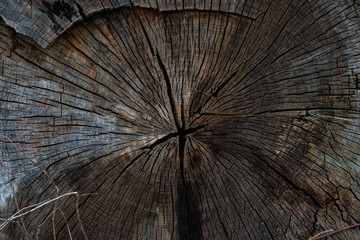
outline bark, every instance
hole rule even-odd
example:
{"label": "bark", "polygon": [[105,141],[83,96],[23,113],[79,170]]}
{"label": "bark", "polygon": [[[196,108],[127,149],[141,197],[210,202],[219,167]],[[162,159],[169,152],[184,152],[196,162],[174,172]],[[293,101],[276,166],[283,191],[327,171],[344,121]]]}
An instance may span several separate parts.
{"label": "bark", "polygon": [[[0,7],[1,22],[0,27],[0,153],[1,160],[0,191],[0,218],[7,218],[20,209],[73,192],[80,195],[67,195],[8,224],[0,236],[7,239],[68,239],[70,234],[75,239],[90,239],[306,239],[324,230],[341,228],[360,222],[360,37],[359,4],[355,1],[291,1],[287,0],[219,1],[62,1],[1,1]],[[333,239],[357,239],[360,229],[354,228],[334,235]]]}

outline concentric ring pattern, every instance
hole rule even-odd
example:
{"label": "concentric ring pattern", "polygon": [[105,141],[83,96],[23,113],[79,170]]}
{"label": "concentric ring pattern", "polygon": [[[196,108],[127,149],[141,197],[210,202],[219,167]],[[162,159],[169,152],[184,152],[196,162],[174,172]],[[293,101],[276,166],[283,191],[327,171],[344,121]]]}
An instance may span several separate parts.
{"label": "concentric ring pattern", "polygon": [[[71,232],[74,239],[84,239],[84,229],[89,239],[306,239],[322,230],[340,227],[359,221],[360,200],[359,157],[360,153],[359,78],[359,24],[356,6],[343,1],[262,1],[256,18],[223,12],[191,10],[163,12],[141,8],[122,8],[96,14],[74,25],[45,49],[26,36],[17,35],[3,23],[0,28],[2,53],[0,83],[0,111],[1,157],[7,173],[1,177],[0,186],[4,194],[1,205],[1,216],[7,216],[16,211],[15,200],[21,208],[70,192],[80,193],[77,212],[75,196],[69,196],[23,217],[23,225],[10,224],[3,232],[11,239],[25,238],[29,235],[41,239],[52,239],[54,231],[58,239],[66,239]],[[341,239],[353,239],[359,230],[342,234]],[[7,183],[12,185],[13,191],[6,192]]]}

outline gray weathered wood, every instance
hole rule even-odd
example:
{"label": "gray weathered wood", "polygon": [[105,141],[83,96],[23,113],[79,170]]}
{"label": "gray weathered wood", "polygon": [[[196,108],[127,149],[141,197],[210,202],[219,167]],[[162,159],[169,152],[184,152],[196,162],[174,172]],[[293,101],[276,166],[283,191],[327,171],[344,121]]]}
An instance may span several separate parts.
{"label": "gray weathered wood", "polygon": [[[78,209],[75,195],[62,198],[7,225],[0,235],[10,239],[54,239],[68,239],[70,230],[73,239],[85,239],[84,230],[89,239],[306,239],[329,228],[337,229],[360,222],[360,36],[359,3],[348,1],[265,0],[261,1],[142,1],[135,2],[99,1],[51,2],[52,7],[62,4],[68,7],[42,12],[47,2],[0,1],[0,14],[4,19],[0,25],[0,217],[5,218],[22,208],[72,192],[80,193]],[[354,228],[335,235],[333,239],[357,239],[360,229]],[[60,30],[55,30],[55,24],[50,16],[54,17]]]}

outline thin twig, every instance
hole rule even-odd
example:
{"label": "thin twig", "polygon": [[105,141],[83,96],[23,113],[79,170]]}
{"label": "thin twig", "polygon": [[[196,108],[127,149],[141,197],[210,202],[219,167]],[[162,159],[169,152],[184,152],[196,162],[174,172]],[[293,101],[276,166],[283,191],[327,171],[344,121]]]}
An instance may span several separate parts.
{"label": "thin twig", "polygon": [[[11,181],[10,180],[10,176],[6,169],[5,163],[4,162],[2,158],[0,156],[0,160],[2,164],[4,170],[8,180],[10,183],[10,188],[13,195],[16,207],[17,212],[18,211],[20,210],[16,196],[15,191],[15,190]],[[25,233],[30,240],[32,240],[32,239],[29,233],[26,228],[25,224],[22,218],[20,218],[21,223],[22,224],[18,223],[21,228]]]}
{"label": "thin twig", "polygon": [[[50,203],[58,200],[67,196],[74,195],[78,195],[78,193],[76,192],[69,192],[52,199],[41,202],[24,208],[17,212],[9,218],[2,224],[0,226],[0,231],[2,231],[7,224],[11,221],[15,219],[19,218],[28,214]],[[26,209],[30,209],[31,210],[29,210]]]}
{"label": "thin twig", "polygon": [[70,228],[67,220],[64,213],[60,207],[60,205],[58,208],[65,221],[65,222],[69,236],[69,240],[73,240]]}
{"label": "thin twig", "polygon": [[312,237],[308,240],[316,240],[324,238],[332,235],[343,231],[346,230],[356,227],[360,226],[360,223],[359,223],[349,226],[336,230],[329,230],[322,232],[318,234],[313,237]]}
{"label": "thin twig", "polygon": [[[64,213],[60,207],[59,205],[58,208],[58,209],[63,217],[69,236],[69,240],[73,240],[73,239],[70,229],[69,225]],[[38,240],[38,236],[40,232],[40,227],[45,224],[45,222],[53,215],[51,214],[52,215],[49,214],[41,224],[37,226],[37,238]]]}
{"label": "thin twig", "polygon": [[[20,150],[15,144],[8,136],[0,135],[0,137],[7,139],[16,150],[19,154],[23,156],[23,158],[28,160],[31,162],[46,175],[51,182],[54,187],[55,187],[56,191],[56,197],[60,196],[59,195],[59,189],[49,174],[43,169],[34,161],[28,156],[27,155],[22,153]],[[30,235],[26,229],[25,224],[22,218],[20,218],[21,222],[23,223],[23,227],[25,230],[26,236],[27,234],[30,239],[30,240],[32,239]],[[12,189],[13,193],[17,209],[18,212],[19,210],[19,209],[16,197],[14,196],[16,195],[13,188]],[[6,171],[4,163],[3,162],[4,170]],[[55,206],[55,211],[56,209],[56,204]]]}
{"label": "thin twig", "polygon": [[80,226],[82,232],[85,238],[85,240],[88,240],[88,238],[84,228],[80,217],[79,206],[79,195],[77,196],[76,205],[76,210],[77,216]]}
{"label": "thin twig", "polygon": [[34,161],[26,155],[21,152],[20,150],[13,142],[10,138],[6,136],[0,135],[0,137],[6,138],[14,147],[18,153],[22,155],[24,158],[29,160],[30,161],[44,173],[52,183],[56,189],[57,191],[58,193],[59,191],[59,190],[57,186],[54,181],[47,172],[43,169]]}
{"label": "thin twig", "polygon": [[[32,240],[32,238],[28,232],[25,226],[21,225],[20,222],[16,221],[15,222],[17,223],[21,230],[22,231],[24,232],[26,236],[28,236],[30,240]],[[23,220],[21,219],[22,224],[24,224]]]}
{"label": "thin twig", "polygon": [[[53,212],[52,215],[52,224],[53,236],[54,240],[56,240],[56,234],[55,221],[56,211],[56,207],[55,207]],[[55,203],[56,205],[56,202]]]}
{"label": "thin twig", "polygon": [[[26,159],[30,161],[46,175],[51,182],[54,187],[55,187],[56,191],[56,198],[54,199],[59,199],[59,189],[55,182],[52,178],[47,172],[47,171],[43,169],[34,161],[28,156],[27,155],[22,153],[20,150],[9,137],[1,135],[0,136],[6,139],[13,145],[17,152],[21,155]],[[70,227],[64,213],[58,205],[57,201],[56,200],[53,215],[53,219],[52,217],[53,223],[54,239],[56,239],[55,230],[55,222],[54,224],[56,210],[59,209],[64,220],[68,231],[70,240],[73,240],[72,235],[70,229]],[[82,231],[84,235],[85,239],[87,239],[87,236],[84,229],[83,225],[81,221],[79,212],[78,208],[76,209],[77,213],[78,221],[79,221]],[[24,223],[22,218],[20,218],[22,223],[24,226],[25,232],[28,236],[30,240],[32,239],[30,235],[27,231],[25,227],[25,223]],[[15,197],[15,193],[13,188],[11,185],[14,196],[17,208],[17,211],[20,212],[17,201]],[[46,218],[44,222],[37,227],[39,231],[39,227],[49,218]],[[2,230],[4,226],[0,227],[0,231]],[[5,172],[5,165],[2,161]],[[21,210],[27,209],[30,207],[26,207]],[[10,222],[6,222],[6,224],[4,225],[6,225]],[[77,194],[77,195],[79,199],[79,195]],[[10,179],[9,176],[8,179]]]}
{"label": "thin twig", "polygon": [[335,230],[331,229],[329,230],[328,230],[321,232],[310,238],[307,240],[313,240],[320,236],[333,231]]}

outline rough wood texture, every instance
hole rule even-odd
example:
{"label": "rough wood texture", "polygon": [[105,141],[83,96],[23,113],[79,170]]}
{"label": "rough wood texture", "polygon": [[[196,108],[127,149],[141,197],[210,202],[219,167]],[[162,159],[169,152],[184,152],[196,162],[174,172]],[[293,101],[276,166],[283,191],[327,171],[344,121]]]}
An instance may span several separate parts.
{"label": "rough wood texture", "polygon": [[74,23],[88,16],[101,11],[127,6],[149,8],[156,9],[160,11],[193,10],[208,10],[222,12],[232,13],[247,17],[254,19],[258,18],[260,4],[263,0],[238,0],[234,1],[230,0],[217,1],[209,0],[195,1],[187,0],[183,1],[165,0],[40,0],[5,0],[0,2],[0,16],[2,16],[8,25],[14,28],[18,32],[30,36],[41,45],[44,47],[48,46],[51,42]]}
{"label": "rough wood texture", "polygon": [[[306,239],[323,230],[340,228],[360,222],[360,40],[359,3],[351,1],[308,1],[302,0],[222,1],[216,5],[215,1],[173,1],[173,6],[164,1],[119,2],[95,1],[52,2],[68,6],[67,11],[50,7],[52,12],[60,11],[59,17],[40,10],[49,3],[44,1],[18,4],[27,14],[21,15],[14,1],[1,1],[0,12],[7,24],[32,37],[20,35],[2,21],[0,27],[0,145],[2,164],[0,179],[0,218],[8,217],[16,211],[15,200],[21,208],[56,197],[56,188],[40,168],[46,171],[59,189],[59,194],[77,191],[81,194],[97,193],[80,197],[79,211],[88,239]],[[22,218],[22,224],[10,223],[1,234],[10,239],[25,239],[29,235],[34,239],[53,239],[54,231],[57,239],[67,239],[70,231],[74,239],[85,239],[76,211],[76,196],[60,200]],[[333,239],[357,239],[360,229],[352,229],[335,235]],[[127,5],[142,6],[133,8],[125,7],[95,14],[66,29],[82,15]],[[51,214],[56,206],[64,212],[66,222],[59,209],[53,219]],[[55,22],[60,26],[59,31],[53,29]],[[186,11],[171,11],[177,9],[190,9]]]}

